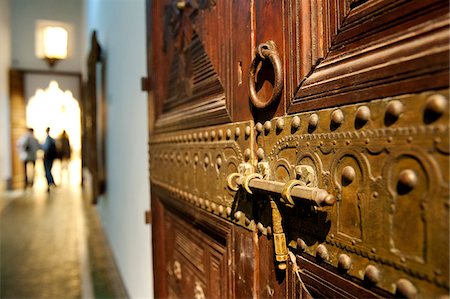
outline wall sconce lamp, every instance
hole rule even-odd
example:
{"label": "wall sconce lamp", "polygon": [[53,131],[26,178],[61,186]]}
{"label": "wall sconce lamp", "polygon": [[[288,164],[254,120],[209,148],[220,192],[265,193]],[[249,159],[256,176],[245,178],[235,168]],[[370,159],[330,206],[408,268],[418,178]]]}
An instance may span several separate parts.
{"label": "wall sconce lamp", "polygon": [[64,27],[60,25],[56,24],[50,24],[47,22],[43,23],[37,24],[36,33],[36,55],[37,57],[45,60],[52,69],[58,61],[68,58],[69,31]]}

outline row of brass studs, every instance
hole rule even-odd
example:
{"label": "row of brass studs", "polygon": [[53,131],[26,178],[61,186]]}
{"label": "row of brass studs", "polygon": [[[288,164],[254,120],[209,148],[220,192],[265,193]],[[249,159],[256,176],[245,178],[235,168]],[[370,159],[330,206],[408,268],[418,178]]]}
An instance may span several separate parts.
{"label": "row of brass studs", "polygon": [[[237,140],[242,136],[241,127],[237,127],[233,130],[229,128],[225,130],[221,129],[215,130],[210,130],[185,134],[176,136],[170,136],[162,138],[157,141],[159,143],[182,143],[215,141],[228,140]],[[245,139],[248,139],[251,133],[251,126],[246,126],[244,130],[244,135]]]}
{"label": "row of brass studs", "polygon": [[[404,278],[400,278],[395,284],[395,294],[405,298],[415,298],[418,293],[417,289],[411,281]],[[381,275],[380,271],[376,266],[372,265],[368,265],[365,269],[363,279],[370,284],[375,285],[381,280]],[[343,253],[339,255],[337,267],[341,273],[347,273],[351,269],[352,265],[352,261],[350,257],[346,254]],[[329,255],[328,250],[324,244],[321,244],[316,247],[315,255],[318,260],[325,261],[329,260]],[[306,243],[302,239],[298,238],[296,244],[297,250],[301,251],[305,251],[307,247]]]}
{"label": "row of brass studs", "polygon": [[[424,113],[430,117],[431,121],[435,121],[447,110],[448,102],[444,96],[439,94],[434,94],[427,99],[426,105]],[[386,123],[391,124],[397,121],[405,110],[404,104],[398,100],[394,100],[387,104],[385,114]],[[358,108],[355,114],[355,125],[358,129],[363,127],[371,118],[371,111],[369,107],[364,105]],[[335,130],[342,125],[345,119],[344,113],[341,109],[332,110],[330,117],[330,129]],[[271,121],[267,121],[263,124],[258,122],[255,127],[258,134],[268,134],[273,130]],[[319,114],[314,113],[309,116],[308,123],[308,132],[312,133],[317,127],[319,123]],[[291,127],[292,133],[300,129],[301,121],[299,116],[294,116],[291,120]],[[276,132],[281,132],[285,127],[285,122],[283,118],[278,118],[274,127]]]}

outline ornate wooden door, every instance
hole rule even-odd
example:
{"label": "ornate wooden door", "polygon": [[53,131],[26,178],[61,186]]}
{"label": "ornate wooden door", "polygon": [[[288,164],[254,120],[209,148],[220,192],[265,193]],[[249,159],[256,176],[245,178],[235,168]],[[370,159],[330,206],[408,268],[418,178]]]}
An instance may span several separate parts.
{"label": "ornate wooden door", "polygon": [[449,293],[449,137],[448,97],[449,67],[449,11],[447,0],[251,0],[148,0],[149,72],[150,160],[155,296],[176,298],[385,297],[429,298],[443,296]]}

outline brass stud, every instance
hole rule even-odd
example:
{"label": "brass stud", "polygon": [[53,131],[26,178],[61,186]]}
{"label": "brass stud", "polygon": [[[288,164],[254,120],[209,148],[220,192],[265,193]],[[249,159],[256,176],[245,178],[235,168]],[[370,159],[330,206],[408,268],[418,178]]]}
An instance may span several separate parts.
{"label": "brass stud", "polygon": [[259,222],[256,227],[257,227],[258,231],[261,233],[263,233],[264,229],[264,228],[263,224]]}
{"label": "brass stud", "polygon": [[193,200],[196,205],[200,204],[199,203],[199,200],[197,196],[194,195]]}
{"label": "brass stud", "polygon": [[235,135],[236,139],[239,138],[241,132],[239,127],[236,127],[235,130]]}
{"label": "brass stud", "polygon": [[272,235],[272,229],[269,225],[267,228],[267,235],[270,236]]}
{"label": "brass stud", "polygon": [[223,214],[224,210],[224,207],[221,205],[219,205],[218,208],[218,212],[221,214]]}
{"label": "brass stud", "polygon": [[378,269],[374,266],[372,265],[368,265],[365,270],[364,279],[371,283],[375,284],[379,282],[380,280],[380,273]]}
{"label": "brass stud", "polygon": [[246,162],[247,161],[250,159],[251,155],[251,151],[248,147],[244,152],[244,156]]}
{"label": "brass stud", "polygon": [[344,115],[342,111],[343,110],[338,109],[336,110],[334,110],[331,115],[331,120],[333,124],[337,127],[341,125],[343,123],[344,119]]}
{"label": "brass stud", "polygon": [[319,120],[319,116],[316,113],[312,114],[309,118],[309,128],[311,131],[315,130],[318,124]]}
{"label": "brass stud", "polygon": [[389,125],[395,122],[400,116],[404,111],[404,107],[403,103],[397,100],[394,100],[389,103],[386,108],[386,119],[387,125]]}
{"label": "brass stud", "polygon": [[236,213],[235,211],[234,217],[235,219],[240,220],[241,220],[241,219],[244,215],[241,211],[237,211]]}
{"label": "brass stud", "polygon": [[220,141],[223,137],[223,131],[220,129],[218,132],[218,138]]}
{"label": "brass stud", "polygon": [[193,136],[193,140],[196,141],[197,139],[197,133],[194,133]]}
{"label": "brass stud", "polygon": [[418,292],[415,286],[408,280],[404,278],[400,278],[396,283],[396,295],[398,295],[402,297],[403,298],[409,298],[407,299],[417,298]]}
{"label": "brass stud", "polygon": [[206,155],[205,154],[204,161],[205,168],[207,168],[209,164],[209,157]]}
{"label": "brass stud", "polygon": [[210,206],[210,201],[209,200],[205,200],[204,204],[205,202],[205,206],[208,210]]}
{"label": "brass stud", "polygon": [[351,258],[347,255],[346,254],[342,254],[339,256],[338,263],[338,268],[343,271],[347,272],[351,268],[352,264]]}
{"label": "brass stud", "polygon": [[292,119],[291,125],[292,129],[293,130],[295,131],[299,129],[300,125],[300,120],[299,116],[294,116]]}
{"label": "brass stud", "polygon": [[342,170],[342,181],[343,185],[349,185],[355,178],[356,174],[354,168],[350,166],[345,166]]}
{"label": "brass stud", "polygon": [[323,260],[327,260],[328,258],[328,251],[324,244],[320,244],[316,249],[316,257],[317,257]]}
{"label": "brass stud", "polygon": [[214,140],[216,136],[216,132],[215,131],[211,131],[211,139]]}
{"label": "brass stud", "polygon": [[272,127],[272,125],[270,121],[266,121],[264,124],[264,128],[267,134],[268,133],[271,131]]}
{"label": "brass stud", "polygon": [[209,133],[207,131],[206,133],[205,131],[204,136],[205,141],[207,141],[209,137]]}
{"label": "brass stud", "polygon": [[249,220],[246,216],[245,218],[245,225],[248,226],[249,226],[251,222],[250,219]]}
{"label": "brass stud", "polygon": [[305,251],[307,247],[307,245],[304,240],[300,239],[302,238],[297,238],[297,248],[301,250],[301,251]]}
{"label": "brass stud", "polygon": [[204,204],[204,199],[203,198],[199,198],[199,200],[198,201],[200,206],[203,206]]}
{"label": "brass stud", "polygon": [[426,103],[426,110],[429,112],[439,116],[443,114],[447,109],[448,102],[446,98],[440,94],[436,94],[429,97]]}
{"label": "brass stud", "polygon": [[232,211],[231,207],[227,207],[226,210],[227,217],[228,216],[230,216]]}
{"label": "brass stud", "polygon": [[256,125],[256,130],[258,133],[262,133],[263,129],[263,126],[259,121]]}
{"label": "brass stud", "polygon": [[216,213],[218,212],[217,209],[217,205],[213,202],[209,205],[211,206],[211,210]]}
{"label": "brass stud", "polygon": [[279,118],[276,123],[276,127],[278,131],[282,131],[284,127],[284,120],[283,118]]}
{"label": "brass stud", "polygon": [[246,126],[245,129],[245,136],[248,138],[250,136],[251,132],[251,127],[250,126]]}
{"label": "brass stud", "polygon": [[221,157],[217,157],[216,162],[217,166],[220,168],[222,165],[222,161]]}
{"label": "brass stud", "polygon": [[198,137],[199,137],[199,141],[201,141],[203,138],[203,133],[201,132],[199,132]]}
{"label": "brass stud", "polygon": [[188,141],[191,142],[192,140],[192,134],[188,134]]}
{"label": "brass stud", "polygon": [[232,133],[230,129],[227,129],[226,132],[226,138],[229,139],[231,138],[231,135]]}
{"label": "brass stud", "polygon": [[323,200],[322,205],[332,206],[336,202],[336,198],[335,196],[331,194],[327,194]]}
{"label": "brass stud", "polygon": [[355,115],[356,119],[357,126],[359,126],[361,127],[369,121],[371,116],[371,112],[369,107],[367,106],[360,106],[357,110]]}
{"label": "brass stud", "polygon": [[415,171],[414,171],[410,169],[405,169],[400,172],[398,181],[399,185],[400,188],[404,188],[406,192],[411,190],[417,185],[418,181],[418,177]]}
{"label": "brass stud", "polygon": [[258,148],[257,152],[256,152],[258,160],[260,161],[264,159],[264,154],[265,154],[263,149],[262,148]]}

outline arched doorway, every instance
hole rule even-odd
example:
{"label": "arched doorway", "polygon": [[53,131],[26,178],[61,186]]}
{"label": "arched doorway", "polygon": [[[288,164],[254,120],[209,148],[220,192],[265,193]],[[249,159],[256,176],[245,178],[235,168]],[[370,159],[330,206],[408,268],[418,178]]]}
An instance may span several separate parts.
{"label": "arched doorway", "polygon": [[[34,129],[36,138],[43,144],[46,136],[45,129],[51,127],[50,135],[56,140],[65,130],[69,137],[72,152],[71,159],[67,165],[61,161],[56,161],[53,172],[57,184],[67,183],[72,184],[80,184],[81,180],[81,166],[80,161],[81,139],[80,108],[79,103],[70,90],[62,90],[56,80],[52,80],[45,89],[37,89],[34,95],[28,101],[26,108],[26,126]],[[37,167],[38,186],[43,179],[42,167]]]}

